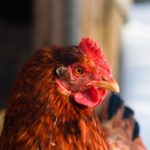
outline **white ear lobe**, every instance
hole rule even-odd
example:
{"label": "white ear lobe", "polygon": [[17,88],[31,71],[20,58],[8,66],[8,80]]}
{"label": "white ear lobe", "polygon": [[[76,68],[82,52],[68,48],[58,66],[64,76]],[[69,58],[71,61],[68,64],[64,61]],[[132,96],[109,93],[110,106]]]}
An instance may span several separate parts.
{"label": "white ear lobe", "polygon": [[56,73],[59,77],[60,76],[62,68],[63,67],[60,67],[56,69]]}
{"label": "white ear lobe", "polygon": [[56,74],[60,77],[63,78],[68,76],[68,69],[66,67],[62,66],[60,68],[59,66],[56,70]]}

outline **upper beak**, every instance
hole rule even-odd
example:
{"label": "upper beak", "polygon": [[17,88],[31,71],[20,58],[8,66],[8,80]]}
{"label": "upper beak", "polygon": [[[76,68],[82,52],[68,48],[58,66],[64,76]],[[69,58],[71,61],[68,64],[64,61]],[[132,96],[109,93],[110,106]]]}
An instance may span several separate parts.
{"label": "upper beak", "polygon": [[101,88],[109,90],[114,92],[119,93],[120,89],[119,90],[119,86],[116,80],[112,78],[108,79],[110,80],[103,80],[99,82],[96,83],[97,86]]}

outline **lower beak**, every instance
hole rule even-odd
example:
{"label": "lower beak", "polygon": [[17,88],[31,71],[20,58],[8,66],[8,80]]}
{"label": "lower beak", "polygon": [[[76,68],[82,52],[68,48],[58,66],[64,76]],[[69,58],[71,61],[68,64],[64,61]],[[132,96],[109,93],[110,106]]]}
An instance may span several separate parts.
{"label": "lower beak", "polygon": [[99,82],[96,82],[96,85],[101,88],[109,90],[114,92],[119,93],[120,89],[119,90],[119,86],[116,80],[112,78],[108,79],[110,80],[103,80]]}

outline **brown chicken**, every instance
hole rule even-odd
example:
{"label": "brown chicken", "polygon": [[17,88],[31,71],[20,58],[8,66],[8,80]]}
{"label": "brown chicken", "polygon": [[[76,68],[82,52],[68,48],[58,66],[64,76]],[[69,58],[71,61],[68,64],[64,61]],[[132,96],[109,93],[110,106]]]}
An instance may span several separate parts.
{"label": "brown chicken", "polygon": [[137,121],[135,121],[135,123],[133,133],[132,139],[131,150],[146,150],[147,149],[144,144],[140,136],[140,129],[139,125]]}
{"label": "brown chicken", "polygon": [[[134,113],[129,107],[125,106],[124,105],[124,110],[123,114],[122,112],[120,113],[121,107],[118,108],[118,112],[117,110],[116,113],[109,122],[111,123],[111,131],[109,128],[109,132],[108,134],[107,132],[107,137],[109,142],[111,146],[111,150],[117,150],[115,149],[124,150],[131,150],[132,140],[133,131],[134,125],[134,121],[133,117]],[[118,117],[117,119],[118,113],[120,117]],[[119,122],[118,123],[118,124],[115,123]],[[122,113],[122,118],[121,116]],[[106,129],[104,130],[106,131]],[[108,129],[107,131],[108,132]]]}
{"label": "brown chicken", "polygon": [[101,108],[99,112],[100,119],[102,124],[103,130],[106,136],[110,146],[110,150],[146,150],[145,145],[144,145],[142,140],[139,135],[139,126],[137,122],[134,118],[134,111],[129,107],[124,105],[124,102],[121,97],[117,94],[113,93],[109,93],[109,94],[105,99],[101,105]]}
{"label": "brown chicken", "polygon": [[102,124],[104,124],[111,120],[112,123],[114,127],[117,126],[118,126],[118,125],[122,119],[123,114],[124,110],[124,102],[118,94],[112,93],[109,92],[105,98],[105,99],[102,103],[100,107],[100,109],[98,113],[99,115],[100,121],[101,119]]}
{"label": "brown chicken", "polygon": [[110,90],[118,92],[119,88],[117,82],[112,77],[110,66],[106,60],[100,48],[97,47],[95,42],[85,37],[78,46],[70,46],[66,47],[53,45],[49,47],[40,49],[31,57],[23,67],[16,80],[11,90],[10,94],[0,141],[0,150],[8,149],[9,150],[53,150],[51,149],[60,150],[102,150],[108,150],[109,146],[104,136],[97,117],[93,108],[101,102],[106,94],[107,90]]}

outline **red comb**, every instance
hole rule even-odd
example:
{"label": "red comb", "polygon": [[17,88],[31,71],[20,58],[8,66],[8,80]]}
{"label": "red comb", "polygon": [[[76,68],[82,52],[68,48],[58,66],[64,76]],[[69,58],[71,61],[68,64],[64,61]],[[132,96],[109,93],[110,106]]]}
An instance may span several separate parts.
{"label": "red comb", "polygon": [[83,38],[79,44],[79,46],[84,52],[89,53],[93,56],[96,56],[100,58],[103,57],[102,51],[99,47],[98,49],[96,42],[95,43],[92,39],[88,38]]}
{"label": "red comb", "polygon": [[95,43],[92,39],[88,38],[83,38],[79,44],[79,46],[86,54],[92,56],[90,57],[94,58],[95,63],[100,67],[107,71],[109,73],[111,73],[110,65],[109,64],[105,58],[104,57],[104,53],[103,55],[102,49],[101,49],[97,46],[96,41]]}

